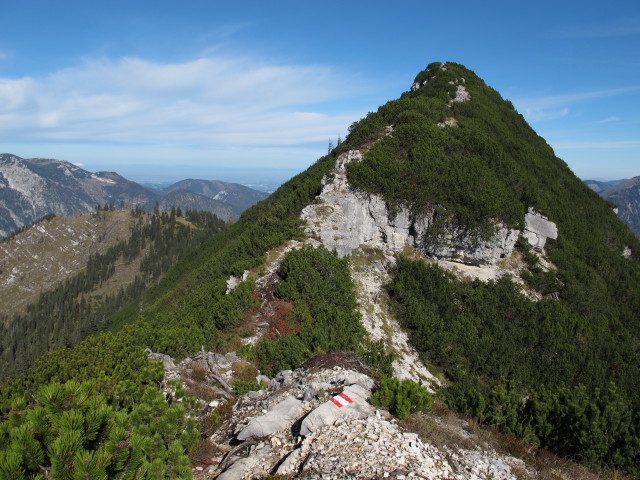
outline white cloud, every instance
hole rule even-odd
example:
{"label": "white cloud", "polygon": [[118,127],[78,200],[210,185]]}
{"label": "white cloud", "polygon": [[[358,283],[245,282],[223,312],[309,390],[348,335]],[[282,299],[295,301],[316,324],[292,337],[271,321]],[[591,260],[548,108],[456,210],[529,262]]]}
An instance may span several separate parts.
{"label": "white cloud", "polygon": [[35,93],[35,87],[34,83],[29,77],[16,80],[0,79],[0,114],[6,114],[20,109],[24,110],[29,108],[29,102]]}
{"label": "white cloud", "polygon": [[104,59],[86,59],[78,66],[62,69],[42,78],[0,78],[0,141],[33,142],[95,143],[102,145],[126,143],[140,145],[194,148],[200,149],[292,146],[327,140],[345,132],[346,126],[358,118],[361,112],[322,113],[319,105],[355,94],[360,87],[356,78],[347,77],[328,67],[316,66],[277,65],[245,58],[209,57],[181,63],[163,64],[138,58]]}
{"label": "white cloud", "polygon": [[624,141],[613,141],[591,142],[557,142],[552,144],[554,149],[608,149],[631,148],[635,148],[640,147],[640,140],[626,140]]}
{"label": "white cloud", "polygon": [[640,89],[638,86],[620,88],[568,94],[553,95],[534,97],[526,97],[512,100],[515,106],[529,121],[542,121],[551,120],[564,117],[569,114],[569,110],[568,106],[574,104],[590,100],[631,93]]}
{"label": "white cloud", "polygon": [[558,110],[547,110],[540,108],[526,108],[524,112],[524,116],[529,120],[534,122],[539,121],[544,121],[553,120],[567,116],[569,112],[569,108],[565,108]]}
{"label": "white cloud", "polygon": [[595,123],[601,124],[604,123],[618,122],[621,121],[621,118],[616,116],[613,116],[606,118]]}

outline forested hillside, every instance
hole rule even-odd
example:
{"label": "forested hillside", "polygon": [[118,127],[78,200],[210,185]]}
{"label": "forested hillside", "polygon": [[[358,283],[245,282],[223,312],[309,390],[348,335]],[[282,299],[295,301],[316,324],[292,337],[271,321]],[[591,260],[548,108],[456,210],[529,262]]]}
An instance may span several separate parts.
{"label": "forested hillside", "polygon": [[[24,312],[27,305],[36,302],[40,293],[48,289],[85,268],[89,257],[93,254],[105,252],[109,248],[126,239],[138,220],[129,210],[123,209],[100,208],[100,210],[73,217],[50,216],[23,229],[0,241],[0,296],[4,300],[0,308],[0,317]],[[126,277],[126,272],[122,271],[122,275],[115,275]],[[129,280],[123,279],[124,284]]]}
{"label": "forested hillside", "polygon": [[[184,256],[211,235],[220,231],[226,224],[208,212],[187,211],[185,215],[175,208],[170,212],[147,214],[139,207],[128,212],[132,219],[132,227],[126,238],[103,251],[89,256],[85,268],[52,288],[41,292],[37,301],[27,306],[26,312],[4,317],[0,327],[0,360],[3,378],[28,369],[45,352],[76,344],[89,335],[98,333],[117,326],[118,318],[113,315],[125,306],[135,311],[144,288],[153,284],[179,259]],[[97,210],[93,215],[104,216],[112,214],[111,208]],[[116,272],[128,268],[128,273],[112,283]]]}

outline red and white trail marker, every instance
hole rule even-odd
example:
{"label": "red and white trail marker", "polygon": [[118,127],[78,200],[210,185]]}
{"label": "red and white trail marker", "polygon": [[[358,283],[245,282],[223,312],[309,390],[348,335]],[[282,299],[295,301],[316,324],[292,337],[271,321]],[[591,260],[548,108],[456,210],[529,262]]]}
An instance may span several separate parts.
{"label": "red and white trail marker", "polygon": [[336,396],[330,399],[330,400],[333,404],[339,408],[345,406],[349,405],[348,404],[353,402],[354,401],[350,398],[343,392]]}

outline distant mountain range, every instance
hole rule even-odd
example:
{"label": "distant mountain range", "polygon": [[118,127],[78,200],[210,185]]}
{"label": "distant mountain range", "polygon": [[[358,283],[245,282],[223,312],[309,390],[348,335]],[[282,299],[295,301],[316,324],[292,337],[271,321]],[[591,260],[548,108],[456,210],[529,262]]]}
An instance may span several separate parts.
{"label": "distant mountain range", "polygon": [[248,207],[269,195],[238,184],[212,180],[185,180],[160,190],[148,189],[113,172],[100,172],[92,173],[66,161],[50,159],[24,159],[11,154],[0,154],[0,237],[6,236],[25,226],[47,215],[75,216],[81,213],[94,210],[97,205],[138,205],[149,211],[157,204],[161,210],[168,210],[172,207],[208,211],[225,220],[235,219]]}
{"label": "distant mountain range", "polygon": [[626,179],[611,181],[584,180],[584,183],[597,193],[603,198],[615,204],[618,208],[618,215],[623,222],[627,224],[638,238],[640,238],[640,175],[630,179]]}
{"label": "distant mountain range", "polygon": [[[226,208],[236,218],[245,210],[269,195],[239,184],[213,180],[186,179],[178,182],[159,191],[162,196],[161,208],[170,208],[174,205],[191,205],[190,208],[215,212],[215,208]],[[230,215],[217,215],[222,218],[228,218]]]}

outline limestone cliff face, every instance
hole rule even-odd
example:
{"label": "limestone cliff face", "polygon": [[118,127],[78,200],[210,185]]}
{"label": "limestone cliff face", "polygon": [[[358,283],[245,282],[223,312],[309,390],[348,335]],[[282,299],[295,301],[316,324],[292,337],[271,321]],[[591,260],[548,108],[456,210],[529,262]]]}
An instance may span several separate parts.
{"label": "limestone cliff face", "polygon": [[361,161],[362,153],[357,150],[352,150],[338,156],[332,175],[325,179],[323,191],[317,198],[315,203],[303,209],[302,218],[307,221],[306,233],[322,242],[327,248],[336,250],[340,256],[349,255],[362,244],[375,248],[379,248],[392,254],[399,252],[406,246],[414,247],[423,254],[440,259],[455,261],[475,265],[493,265],[500,259],[511,255],[520,231],[497,225],[494,236],[487,240],[482,240],[460,229],[443,232],[437,243],[428,239],[427,233],[434,220],[433,214],[414,215],[408,208],[402,208],[397,212],[391,213],[382,196],[371,194],[361,194],[350,189],[346,175],[346,165],[352,161]]}
{"label": "limestone cliff face", "polygon": [[349,254],[362,244],[368,244],[373,247],[398,250],[403,248],[410,235],[411,217],[404,210],[390,221],[387,207],[383,199],[376,195],[360,195],[351,191],[346,176],[346,165],[353,160],[360,161],[363,155],[355,149],[338,156],[334,170],[329,178],[325,178],[323,191],[317,198],[315,203],[308,206],[302,211],[302,218],[307,221],[306,233],[322,242],[327,248],[336,250],[341,257]]}
{"label": "limestone cliff face", "polygon": [[422,253],[437,258],[478,266],[495,264],[499,259],[509,257],[512,252],[519,235],[521,231],[514,229],[509,229],[501,225],[496,225],[494,236],[486,241],[468,233],[462,229],[454,229],[445,233],[442,239],[436,243],[426,239],[415,246]]}

